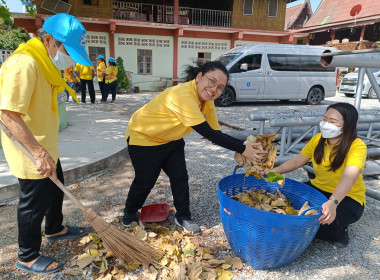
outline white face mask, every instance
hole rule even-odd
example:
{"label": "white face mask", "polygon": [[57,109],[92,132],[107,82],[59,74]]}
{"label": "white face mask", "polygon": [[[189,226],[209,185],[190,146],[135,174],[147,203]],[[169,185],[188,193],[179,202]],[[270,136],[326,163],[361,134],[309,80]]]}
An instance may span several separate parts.
{"label": "white face mask", "polygon": [[59,50],[58,51],[58,46],[57,48],[57,52],[54,58],[51,57],[49,53],[49,56],[53,64],[56,68],[60,70],[64,70],[74,65],[75,63],[73,59],[70,56],[63,53]]}
{"label": "white face mask", "polygon": [[340,127],[338,127],[328,122],[322,121],[321,121],[319,125],[320,126],[320,130],[323,138],[333,138],[338,136],[342,134],[342,128]]}

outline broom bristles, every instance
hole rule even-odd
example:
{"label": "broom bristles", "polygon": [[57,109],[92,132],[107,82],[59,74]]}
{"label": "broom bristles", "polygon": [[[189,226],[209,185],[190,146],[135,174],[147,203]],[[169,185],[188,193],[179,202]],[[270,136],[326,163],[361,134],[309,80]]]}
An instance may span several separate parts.
{"label": "broom bristles", "polygon": [[163,253],[159,248],[155,248],[150,245],[127,232],[119,229],[107,222],[94,211],[90,209],[83,212],[84,218],[88,221],[111,252],[119,259],[128,262],[132,262],[142,264],[155,262],[159,260],[163,257]]}

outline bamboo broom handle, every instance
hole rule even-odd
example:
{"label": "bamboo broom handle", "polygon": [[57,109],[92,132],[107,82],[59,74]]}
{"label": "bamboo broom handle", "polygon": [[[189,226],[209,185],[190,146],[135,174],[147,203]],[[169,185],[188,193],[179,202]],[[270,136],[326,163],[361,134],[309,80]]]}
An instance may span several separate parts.
{"label": "bamboo broom handle", "polygon": [[[30,152],[26,149],[24,145],[15,138],[9,130],[3,123],[4,122],[0,121],[0,127],[13,143],[18,147],[36,164],[36,162],[34,158]],[[57,180],[57,182],[54,182],[52,176],[48,177],[70,198],[83,213],[87,212],[87,210],[71,192],[64,186],[60,180]]]}

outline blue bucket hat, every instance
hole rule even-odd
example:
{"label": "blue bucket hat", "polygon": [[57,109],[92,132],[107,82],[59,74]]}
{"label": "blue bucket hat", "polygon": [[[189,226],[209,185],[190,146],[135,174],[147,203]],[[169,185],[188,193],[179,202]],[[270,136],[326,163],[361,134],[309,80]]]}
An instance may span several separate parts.
{"label": "blue bucket hat", "polygon": [[76,62],[83,65],[92,66],[91,61],[85,49],[86,39],[86,31],[84,27],[79,20],[75,17],[71,15],[63,13],[61,13],[47,18],[44,23],[43,28],[46,32],[50,34],[55,39],[63,43],[64,46],[71,58]]}
{"label": "blue bucket hat", "polygon": [[111,57],[108,59],[108,62],[115,62],[115,58]]}
{"label": "blue bucket hat", "polygon": [[104,56],[102,55],[97,55],[99,56],[95,58],[98,59],[103,59],[104,61]]}

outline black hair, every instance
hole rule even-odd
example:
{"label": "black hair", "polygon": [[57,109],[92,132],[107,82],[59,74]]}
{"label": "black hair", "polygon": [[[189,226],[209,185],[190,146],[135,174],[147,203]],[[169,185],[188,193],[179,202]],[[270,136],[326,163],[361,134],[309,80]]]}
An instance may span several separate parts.
{"label": "black hair", "polygon": [[[347,103],[340,102],[331,105],[327,107],[326,112],[330,109],[335,109],[342,115],[343,119],[342,137],[341,138],[338,145],[334,147],[332,152],[331,157],[335,156],[334,160],[331,162],[329,171],[335,171],[342,165],[349,150],[353,141],[357,138],[357,130],[358,112],[356,108],[352,105]],[[320,164],[322,160],[324,151],[324,146],[326,138],[321,137],[314,152],[314,156],[316,163]]]}
{"label": "black hair", "polygon": [[115,62],[109,62],[109,65],[113,66],[117,66]]}
{"label": "black hair", "polygon": [[186,81],[190,81],[195,79],[199,72],[201,72],[203,76],[204,74],[217,69],[223,72],[227,77],[227,82],[229,78],[229,74],[228,71],[224,65],[219,61],[210,61],[205,63],[201,61],[197,61],[197,65],[196,66],[190,65],[186,66],[185,71],[184,69],[185,79]]}

